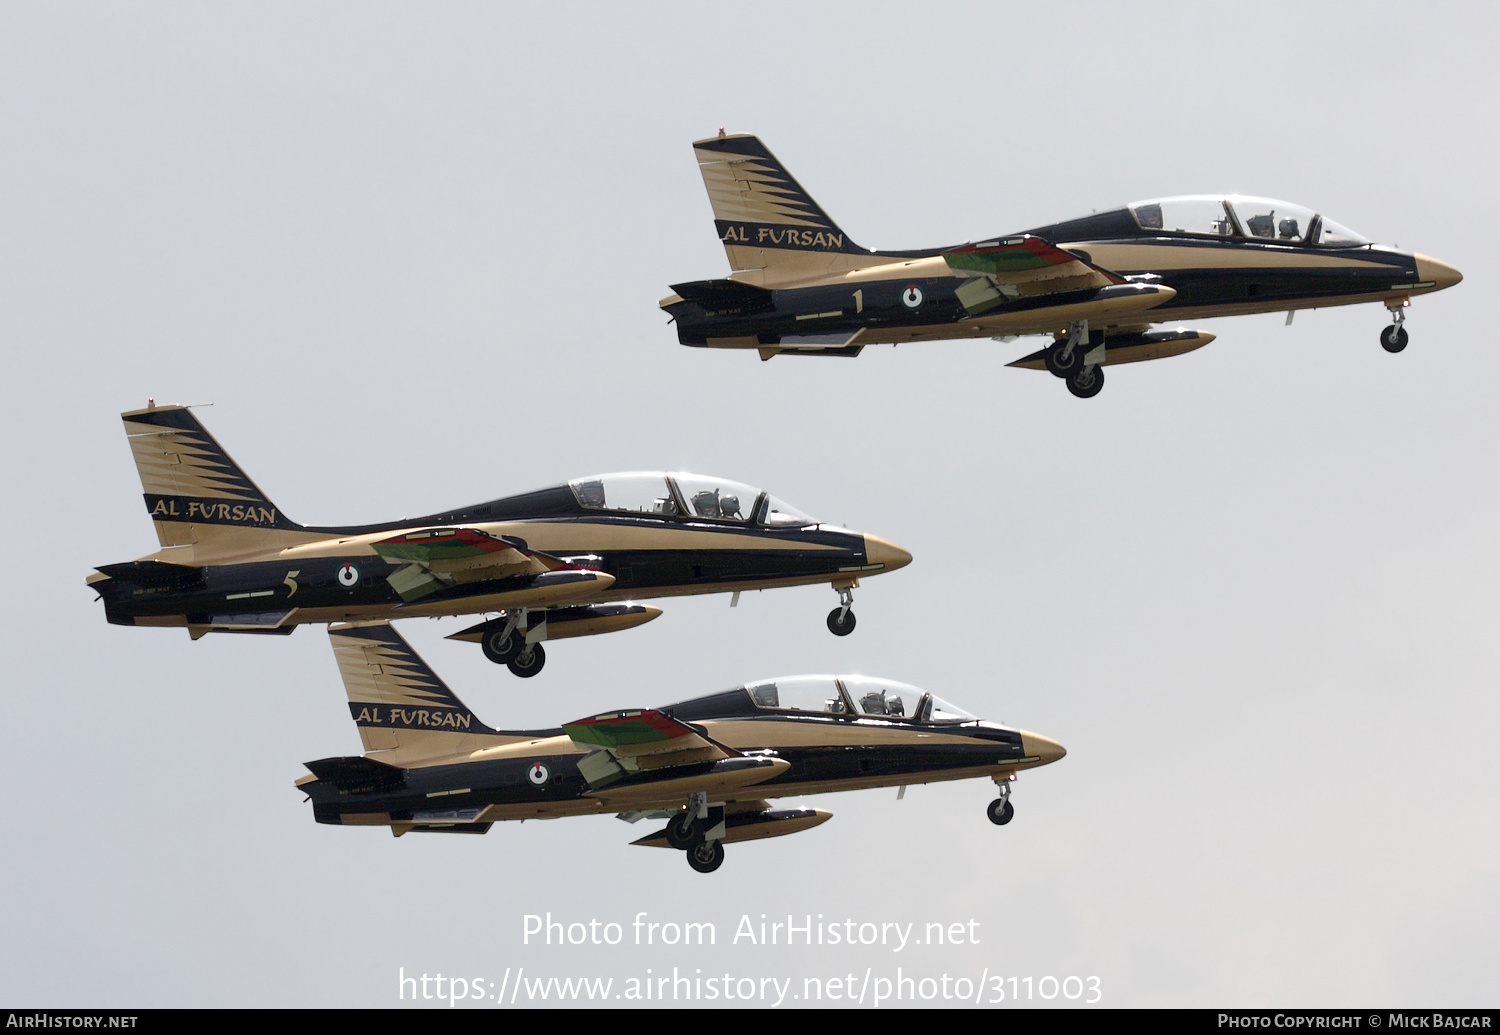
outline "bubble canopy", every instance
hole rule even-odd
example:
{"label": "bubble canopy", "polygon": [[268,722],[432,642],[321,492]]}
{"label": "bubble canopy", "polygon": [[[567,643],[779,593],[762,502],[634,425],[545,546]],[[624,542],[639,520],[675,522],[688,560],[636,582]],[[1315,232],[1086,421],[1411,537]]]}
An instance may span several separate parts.
{"label": "bubble canopy", "polygon": [[1327,247],[1358,247],[1368,245],[1369,240],[1344,226],[1303,206],[1273,199],[1236,195],[1189,195],[1137,202],[1127,206],[1140,229],[1162,233],[1258,240],[1273,243]]}
{"label": "bubble canopy", "polygon": [[797,528],[818,524],[815,519],[766,492],[735,481],[684,472],[628,472],[584,477],[569,482],[569,486],[581,507],[590,510],[635,514],[648,514],[697,520],[703,519],[776,528]]}
{"label": "bubble canopy", "polygon": [[744,687],[756,707],[763,710],[890,719],[938,724],[977,722],[977,718],[962,709],[909,684],[863,675],[803,675],[762,680],[748,684]]}

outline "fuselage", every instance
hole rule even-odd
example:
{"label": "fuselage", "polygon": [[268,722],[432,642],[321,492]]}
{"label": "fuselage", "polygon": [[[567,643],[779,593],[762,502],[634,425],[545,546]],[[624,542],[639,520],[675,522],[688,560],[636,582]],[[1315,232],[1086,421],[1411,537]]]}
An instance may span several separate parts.
{"label": "fuselage", "polygon": [[684,284],[660,305],[674,316],[682,345],[854,355],[862,345],[956,338],[1061,333],[1072,320],[1090,320],[1094,329],[1140,330],[1154,323],[1373,302],[1397,305],[1414,295],[1439,290],[1461,280],[1456,270],[1428,257],[1329,234],[1319,243],[1270,235],[1258,236],[1220,208],[1220,225],[1198,232],[1144,227],[1137,205],[991,239],[991,243],[1040,239],[1126,281],[1109,285],[1040,280],[1010,289],[1002,300],[978,306],[964,292],[974,272],[955,268],[944,257],[970,246],[868,255],[829,254],[824,273],[807,277],[805,264],[792,276],[768,276],[776,267],[719,281]]}
{"label": "fuselage", "polygon": [[[848,584],[862,576],[902,566],[911,556],[881,538],[813,523],[794,527],[771,527],[759,520],[718,520],[694,516],[585,509],[567,485],[416,519],[347,528],[302,528],[277,533],[281,546],[198,560],[201,564],[159,563],[162,556],[180,556],[169,549],[142,561],[102,567],[90,583],[103,597],[109,621],[119,624],[180,626],[285,632],[296,624],[388,617],[475,614],[521,603],[533,607],[755,589],[817,583]],[[376,553],[377,542],[433,526],[461,526],[517,541],[564,564],[538,579],[531,575],[454,582],[416,600],[404,600],[389,580],[404,564]]]}
{"label": "fuselage", "polygon": [[[312,797],[317,821],[348,825],[435,825],[457,821],[487,824],[491,821],[681,807],[687,788],[710,787],[711,800],[731,804],[785,796],[983,777],[994,778],[1054,761],[1065,753],[1054,741],[1029,732],[971,719],[918,721],[908,717],[806,713],[757,707],[744,687],[662,708],[662,712],[699,730],[705,738],[753,757],[674,768],[670,782],[648,770],[602,788],[591,788],[578,765],[590,752],[572,741],[561,728],[501,733],[504,742],[413,768],[379,771],[364,783],[341,776],[340,765],[355,772],[364,759],[330,759],[308,765],[317,775],[303,778],[298,785]],[[736,763],[770,764],[764,771],[777,773],[767,779]],[[730,776],[715,774],[728,763]]]}

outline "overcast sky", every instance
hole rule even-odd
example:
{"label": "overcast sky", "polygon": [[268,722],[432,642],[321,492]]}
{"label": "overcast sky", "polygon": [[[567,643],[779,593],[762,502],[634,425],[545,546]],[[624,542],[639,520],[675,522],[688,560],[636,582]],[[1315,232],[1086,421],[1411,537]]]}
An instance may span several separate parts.
{"label": "overcast sky", "polygon": [[[14,433],[4,455],[4,757],[12,794],[0,850],[0,1001],[34,1006],[399,1005],[399,975],[585,977],[777,978],[958,978],[1095,978],[1104,1005],[1495,1005],[1500,986],[1500,769],[1496,766],[1497,546],[1495,283],[1495,17],[1488,5],[992,5],[516,6],[9,4],[0,9],[0,320]],[[611,817],[494,826],[484,838],[408,837],[318,825],[293,784],[306,760],[360,750],[323,629],[274,640],[109,626],[83,581],[92,568],[157,548],[117,413],[148,400],[188,403],[285,513],[304,524],[363,523],[434,511],[615,469],[688,468],[761,486],[819,518],[893,539],[915,562],[856,591],[857,632],[827,634],[828,587],[663,601],[664,616],[640,630],[555,644],[543,675],[523,683],[446,636],[462,620],[410,620],[399,628],[490,726],[548,726],[610,708],[659,705],[771,674],[876,672],[1061,741],[1069,756],[1018,781],[1013,824],[991,826],[985,780],[812,797],[835,818],[810,833],[730,847],[722,869],[704,877]],[[655,304],[674,283],[728,272],[689,143],[722,127],[758,134],[855,241],[885,249],[954,244],[1164,194],[1238,190],[1302,203],[1376,240],[1433,255],[1464,272],[1463,285],[1412,304],[1404,354],[1381,351],[1379,305],[1207,322],[1219,340],[1182,359],[1112,368],[1101,396],[1081,402],[1047,374],[1004,368],[1036,341],[874,346],[853,362],[683,349]],[[742,917],[966,926],[965,945],[764,947],[733,939]],[[624,924],[621,946],[523,945],[525,916]],[[633,946],[630,922],[713,922],[713,947]]]}

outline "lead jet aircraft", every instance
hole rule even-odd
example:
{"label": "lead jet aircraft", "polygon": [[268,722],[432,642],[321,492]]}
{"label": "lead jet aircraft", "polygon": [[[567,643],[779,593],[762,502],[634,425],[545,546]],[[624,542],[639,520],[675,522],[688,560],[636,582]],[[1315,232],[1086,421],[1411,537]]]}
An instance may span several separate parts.
{"label": "lead jet aircraft", "polygon": [[1212,195],[1164,198],[964,245],[911,251],[869,250],[858,246],[832,221],[756,136],[721,134],[693,145],[732,271],[729,278],[681,283],[659,305],[674,318],[682,345],[756,350],[764,361],[778,355],[856,356],[867,344],[1051,334],[1053,343],[1009,365],[1051,371],[1078,397],[1092,397],[1103,388],[1103,366],[1177,356],[1207,344],[1216,336],[1201,330],[1153,328],[1163,322],[1284,311],[1355,303],[1378,302],[1388,307],[1394,321],[1379,337],[1388,352],[1406,347],[1405,309],[1412,297],[1451,286],[1463,279],[1456,269],[1429,257],[1380,246],[1303,206],[1263,198]]}
{"label": "lead jet aircraft", "polygon": [[1000,793],[987,809],[990,821],[1004,826],[1013,817],[1009,786],[1018,772],[1063,758],[1064,748],[1044,736],[977,719],[951,704],[903,683],[861,676],[802,676],[759,681],[657,709],[616,711],[541,730],[500,731],[482,724],[390,625],[381,623],[331,626],[329,634],[366,754],[313,760],[297,785],[310,797],[317,823],[388,827],[396,837],[411,831],[485,834],[495,821],[613,813],[631,822],[648,817],[668,822],[633,844],[684,850],[693,869],[707,873],[721,866],[725,843],[786,835],[824,823],[832,814],[819,809],[772,809],[768,798],[974,778],[993,778]]}
{"label": "lead jet aircraft", "polygon": [[828,583],[840,594],[840,604],[828,614],[828,629],[840,636],[853,631],[852,592],[861,578],[905,566],[911,554],[882,538],[821,524],[778,498],[736,482],[684,473],[604,475],[420,518],[358,526],[312,527],[294,523],[250,480],[185,406],[154,406],[121,414],[162,549],[136,561],[101,566],[86,580],[103,599],[108,622],[121,625],[185,627],[195,640],[208,632],[291,633],[297,624],[496,612],[500,615],[448,637],[480,643],[485,655],[523,678],[537,674],[545,662],[543,641],[618,631],[653,620],[661,610],[633,602],[637,598],[732,592],[789,586]]}

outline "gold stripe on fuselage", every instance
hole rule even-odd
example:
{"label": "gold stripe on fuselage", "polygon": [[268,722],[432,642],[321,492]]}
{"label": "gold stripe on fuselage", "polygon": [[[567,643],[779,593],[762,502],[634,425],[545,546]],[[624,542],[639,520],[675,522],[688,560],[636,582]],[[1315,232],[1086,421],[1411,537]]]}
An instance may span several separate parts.
{"label": "gold stripe on fuselage", "polygon": [[878,720],[872,721],[808,718],[804,720],[772,713],[763,718],[703,720],[702,724],[712,739],[738,750],[781,747],[831,747],[900,744],[917,746],[946,745],[974,746],[983,743],[972,737],[906,729],[896,729]]}
{"label": "gold stripe on fuselage", "polygon": [[1093,262],[1124,275],[1144,273],[1204,269],[1324,269],[1381,267],[1396,270],[1390,263],[1374,261],[1347,254],[1323,254],[1303,248],[1249,247],[1211,242],[1189,246],[1178,242],[1147,243],[1143,242],[1072,242],[1057,246],[1065,250],[1084,250]]}

